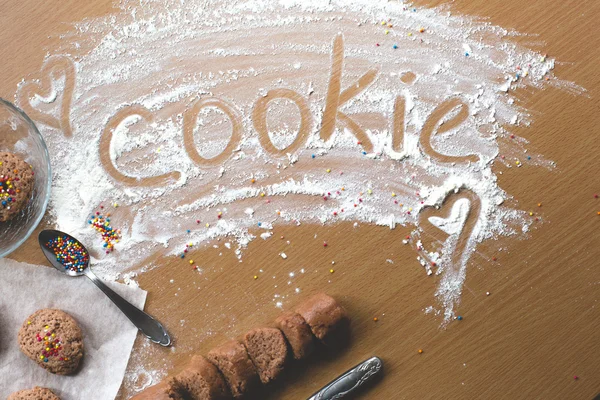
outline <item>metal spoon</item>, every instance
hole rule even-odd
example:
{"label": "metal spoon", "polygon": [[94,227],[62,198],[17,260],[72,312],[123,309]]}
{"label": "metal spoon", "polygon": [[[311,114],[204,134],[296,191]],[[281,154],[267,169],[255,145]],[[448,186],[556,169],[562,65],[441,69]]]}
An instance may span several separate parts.
{"label": "metal spoon", "polygon": [[85,261],[85,263],[80,271],[71,270],[60,262],[57,258],[55,252],[47,246],[51,241],[60,238],[67,240],[71,239],[76,243],[81,246],[83,254],[88,255],[87,260],[89,260],[89,254],[86,249],[78,240],[67,234],[56,230],[44,230],[39,234],[38,239],[39,243],[44,254],[49,261],[55,268],[69,276],[77,276],[85,275],[112,300],[117,307],[121,310],[140,331],[153,342],[168,347],[171,343],[171,338],[165,329],[160,323],[150,316],[130,303],[112,290],[92,272],[89,261]]}

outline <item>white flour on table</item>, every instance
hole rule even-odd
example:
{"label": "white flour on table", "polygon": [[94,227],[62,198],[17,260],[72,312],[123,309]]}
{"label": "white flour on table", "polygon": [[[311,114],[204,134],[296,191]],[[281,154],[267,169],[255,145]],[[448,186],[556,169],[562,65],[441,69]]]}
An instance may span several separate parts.
{"label": "white flour on table", "polygon": [[[469,257],[481,241],[503,235],[524,235],[534,219],[525,212],[505,203],[511,196],[499,187],[492,165],[499,162],[509,167],[533,166],[552,168],[553,163],[527,151],[527,141],[510,133],[515,126],[531,124],[532,118],[513,91],[521,87],[533,92],[550,86],[576,93],[584,90],[552,75],[554,60],[512,41],[518,34],[485,22],[453,14],[445,9],[422,9],[396,2],[378,1],[122,1],[120,13],[77,23],[50,56],[66,56],[74,61],[76,74],[69,119],[73,135],[67,138],[58,130],[39,123],[52,155],[54,181],[50,210],[59,228],[101,248],[97,234],[87,226],[87,219],[101,204],[112,213],[114,227],[122,229],[122,239],[113,253],[94,252],[96,272],[110,278],[158,251],[180,256],[188,244],[198,245],[212,238],[231,236],[237,238],[238,253],[254,236],[249,229],[267,240],[274,224],[333,223],[346,220],[387,226],[414,225],[416,242],[420,234],[420,210],[431,205],[442,207],[442,215],[431,220],[450,235],[439,251],[424,250],[419,257],[427,272],[441,275],[438,297],[445,322],[451,319],[462,289]],[[241,124],[241,139],[222,161],[196,165],[185,150],[183,128],[184,114],[197,99],[218,99],[235,110]],[[287,154],[275,155],[260,142],[253,117],[256,104],[275,88],[294,92],[309,106],[307,142]],[[324,141],[322,120],[333,61],[333,47],[342,45],[344,51],[341,92],[373,69],[374,82],[339,106],[335,133]],[[233,134],[233,120],[212,106],[198,111],[193,143],[199,155],[207,159],[221,155]],[[102,132],[117,111],[139,104],[148,109],[153,121],[131,114],[114,131],[109,160],[122,175],[138,178],[172,174],[159,185],[139,186],[113,179],[100,162],[99,148]],[[269,102],[266,119],[271,143],[279,150],[295,142],[301,123],[301,110],[291,100],[277,99]],[[461,255],[453,257],[463,226],[464,212],[452,213],[461,221],[443,220],[445,198],[454,192],[468,192],[480,200],[479,216]],[[461,123],[449,130],[431,135],[431,149],[419,142],[426,120],[435,108],[452,98],[463,103],[441,120],[449,125],[464,112]],[[58,119],[64,83],[58,72],[51,94],[28,99],[32,106]],[[353,122],[365,132],[372,147],[358,141]],[[394,126],[394,105],[399,97],[405,110]],[[463,200],[460,206],[467,211],[472,202]]]}

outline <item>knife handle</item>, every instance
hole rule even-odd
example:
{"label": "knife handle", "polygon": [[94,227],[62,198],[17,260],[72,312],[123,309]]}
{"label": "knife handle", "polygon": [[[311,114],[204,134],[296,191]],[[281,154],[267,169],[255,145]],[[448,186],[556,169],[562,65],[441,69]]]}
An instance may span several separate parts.
{"label": "knife handle", "polygon": [[308,400],[334,400],[341,399],[355,392],[365,384],[371,378],[376,375],[381,371],[383,364],[382,360],[377,357],[372,357],[355,366],[328,384],[323,388],[309,398]]}

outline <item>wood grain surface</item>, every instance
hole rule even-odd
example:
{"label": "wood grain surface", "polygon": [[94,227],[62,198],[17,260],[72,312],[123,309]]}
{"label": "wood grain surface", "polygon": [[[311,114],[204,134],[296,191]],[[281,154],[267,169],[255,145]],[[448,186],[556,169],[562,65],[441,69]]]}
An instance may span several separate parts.
{"label": "wood grain surface", "polygon": [[[149,292],[146,310],[163,321],[175,337],[174,350],[144,345],[145,339],[138,337],[129,370],[141,365],[177,373],[194,353],[206,354],[212,347],[253,327],[270,323],[281,312],[272,305],[273,284],[285,284],[287,272],[305,267],[308,272],[302,278],[302,294],[286,304],[286,308],[321,290],[338,297],[353,317],[352,342],[343,352],[295,367],[263,399],[303,399],[349,367],[370,356],[379,355],[385,362],[385,378],[360,398],[369,399],[591,399],[600,392],[600,199],[592,198],[600,189],[600,28],[600,2],[593,0],[578,1],[458,0],[449,5],[451,11],[483,17],[500,26],[535,35],[532,40],[543,42],[542,50],[559,60],[555,73],[586,88],[590,97],[576,96],[553,89],[524,97],[525,107],[534,113],[534,124],[528,128],[517,128],[516,134],[531,140],[531,149],[558,163],[555,171],[534,167],[508,168],[496,163],[500,187],[513,195],[521,209],[533,209],[540,203],[545,223],[535,227],[526,241],[509,238],[483,243],[471,259],[459,313],[465,318],[440,330],[440,319],[424,314],[423,309],[432,303],[438,280],[425,276],[409,246],[400,245],[410,228],[354,227],[349,222],[331,226],[275,226],[273,239],[252,241],[240,264],[231,251],[220,256],[211,243],[190,256],[215,266],[203,276],[193,275],[173,257],[151,256],[157,268],[139,277],[139,284]],[[0,96],[13,101],[18,81],[38,73],[47,52],[56,46],[56,34],[68,30],[72,22],[113,12],[112,0],[80,1],[0,0]],[[46,264],[34,237],[9,257],[37,264]],[[194,332],[209,323],[213,334],[199,337]],[[441,2],[416,1],[417,5],[434,6]],[[126,399],[132,392],[123,387],[119,398]],[[258,279],[252,279],[259,269],[268,271]],[[284,262],[278,255],[282,250],[289,256]]]}

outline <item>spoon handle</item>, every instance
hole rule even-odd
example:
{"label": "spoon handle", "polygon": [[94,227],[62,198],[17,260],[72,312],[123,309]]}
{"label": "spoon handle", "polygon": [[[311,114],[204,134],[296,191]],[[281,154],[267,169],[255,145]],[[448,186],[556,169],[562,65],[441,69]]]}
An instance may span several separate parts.
{"label": "spoon handle", "polygon": [[113,302],[129,319],[141,332],[153,342],[165,346],[171,345],[171,338],[165,329],[160,323],[150,316],[130,303],[111,289],[92,272],[90,268],[86,268],[83,273],[100,289],[110,298]]}
{"label": "spoon handle", "polygon": [[383,362],[379,357],[371,357],[347,371],[342,375],[335,379],[309,398],[308,400],[335,400],[345,398],[355,394],[355,392],[362,388],[369,381],[382,370]]}

